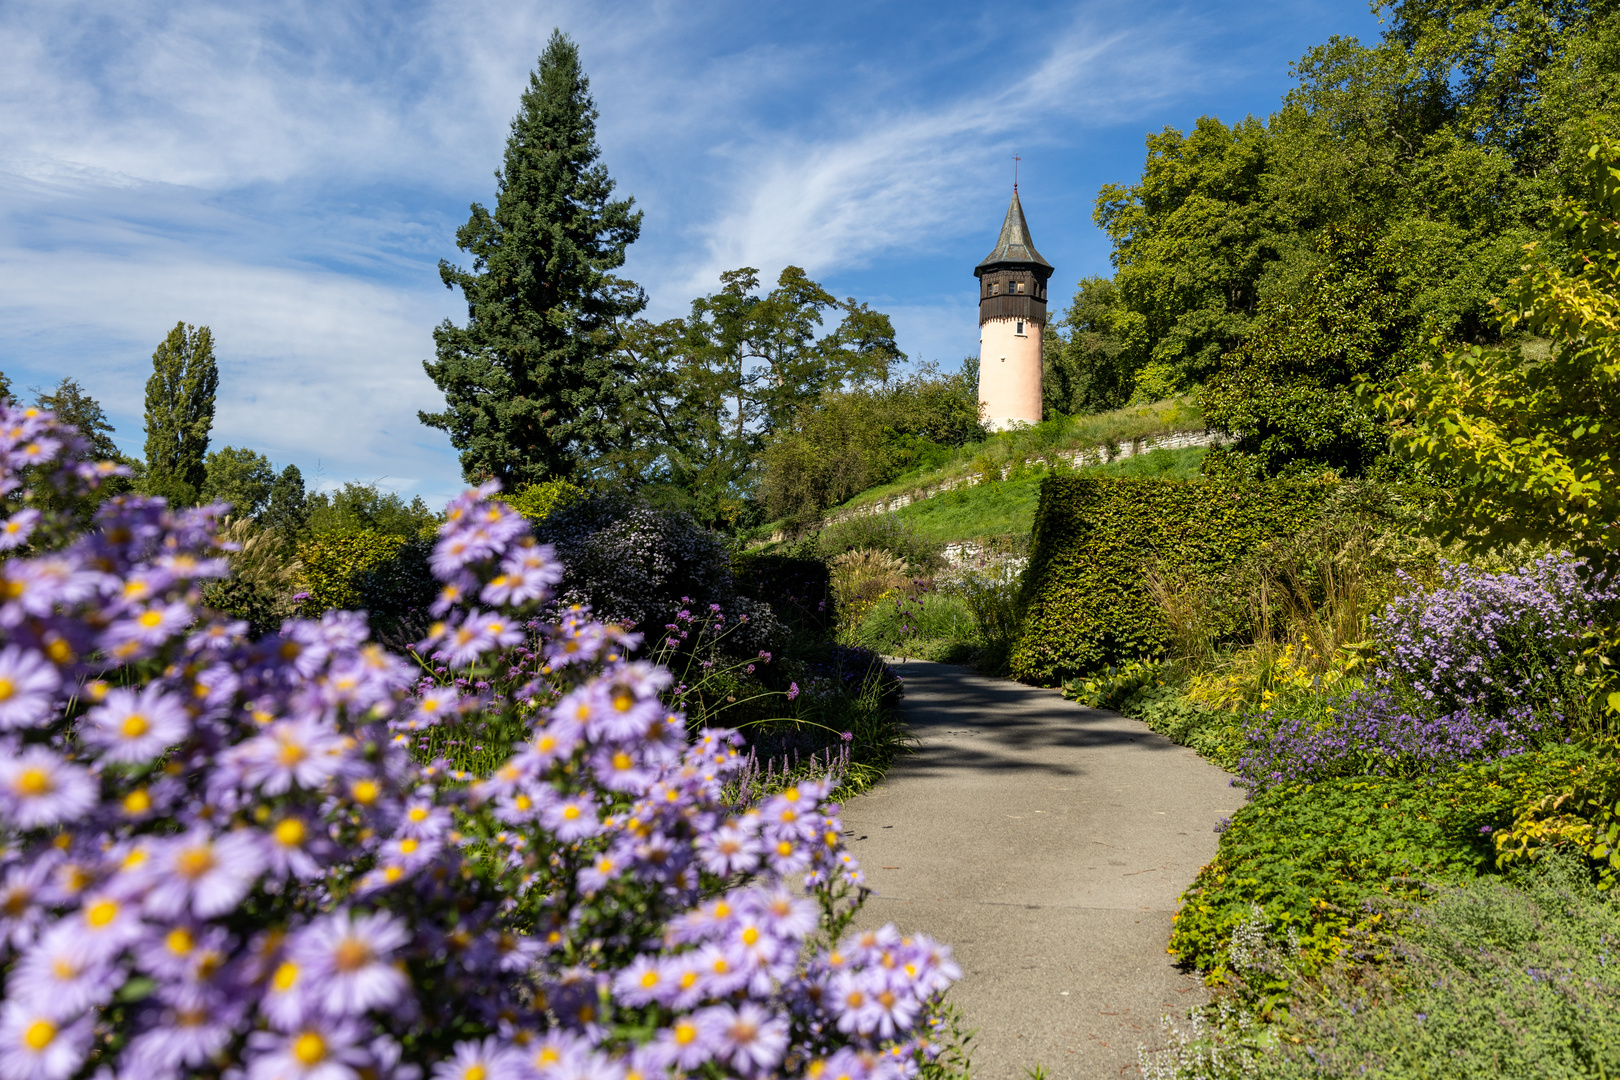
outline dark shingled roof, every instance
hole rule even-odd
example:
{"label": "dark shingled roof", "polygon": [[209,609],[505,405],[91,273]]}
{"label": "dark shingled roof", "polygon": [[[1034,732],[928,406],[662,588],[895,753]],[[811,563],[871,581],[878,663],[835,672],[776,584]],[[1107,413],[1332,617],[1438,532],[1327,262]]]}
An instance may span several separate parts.
{"label": "dark shingled roof", "polygon": [[1015,187],[995,249],[975,269],[982,270],[997,264],[1032,264],[1052,271],[1052,266],[1034,249],[1016,188]]}

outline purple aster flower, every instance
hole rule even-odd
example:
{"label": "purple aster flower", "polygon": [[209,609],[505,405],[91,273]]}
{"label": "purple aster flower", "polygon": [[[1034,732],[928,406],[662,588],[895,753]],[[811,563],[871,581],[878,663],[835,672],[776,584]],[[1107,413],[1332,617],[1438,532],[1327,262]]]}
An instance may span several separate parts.
{"label": "purple aster flower", "polygon": [[101,646],[114,656],[134,656],[140,652],[161,646],[178,633],[191,625],[195,617],[191,608],[185,602],[158,603],[135,611],[129,617],[113,622],[102,635],[100,641]]}
{"label": "purple aster flower", "polygon": [[85,1016],[69,1022],[43,1007],[48,1003],[38,1000],[20,1000],[13,998],[0,1007],[0,1074],[11,1080],[63,1080],[77,1072],[86,1058],[93,1033],[93,1017]]}
{"label": "purple aster flower", "polygon": [[0,815],[19,828],[31,829],[77,819],[87,813],[97,802],[98,785],[84,768],[69,763],[45,747],[36,745],[25,748],[18,754],[0,756]]}
{"label": "purple aster flower", "polygon": [[465,1041],[456,1043],[453,1056],[436,1064],[432,1074],[433,1080],[520,1080],[527,1072],[521,1056],[511,1048],[503,1046],[497,1038],[488,1037],[478,1042]]}
{"label": "purple aster flower", "polygon": [[184,702],[156,685],[149,685],[138,692],[124,689],[111,690],[102,704],[90,710],[79,729],[81,737],[87,744],[101,749],[101,760],[118,763],[144,763],[157,758],[169,747],[183,740],[189,731],[189,719]]}
{"label": "purple aster flower", "polygon": [[0,887],[0,941],[16,949],[24,948],[33,941],[45,919],[45,910],[41,903],[40,895],[46,885],[54,860],[47,856],[22,865],[12,865],[7,869],[4,882]]}
{"label": "purple aster flower", "polygon": [[41,517],[40,510],[28,508],[19,511],[7,518],[0,526],[0,550],[12,550],[25,544],[34,531]]}
{"label": "purple aster flower", "polygon": [[705,1036],[694,1017],[677,1017],[670,1026],[657,1032],[650,1045],[663,1068],[685,1071],[692,1071],[712,1059],[717,1048],[715,1039]]}
{"label": "purple aster flower", "polygon": [[561,841],[567,843],[594,835],[600,830],[596,807],[589,795],[582,794],[560,799],[544,808],[541,815],[542,824]]}
{"label": "purple aster flower", "polygon": [[343,754],[347,744],[343,736],[330,725],[312,718],[274,720],[259,735],[227,750],[224,761],[241,772],[243,783],[268,795],[280,795],[295,784],[306,789],[318,788],[344,768]]}
{"label": "purple aster flower", "polygon": [[755,833],[742,827],[737,821],[726,823],[712,832],[701,835],[696,844],[704,869],[721,876],[728,876],[738,873],[752,873],[759,865],[766,848]]}
{"label": "purple aster flower", "polygon": [[359,1068],[367,1063],[370,1056],[363,1044],[364,1034],[362,1028],[351,1021],[336,1022],[316,1021],[286,1033],[262,1031],[251,1034],[248,1040],[247,1080],[358,1080]]}
{"label": "purple aster flower", "polygon": [[247,828],[217,835],[204,828],[194,828],[190,832],[155,844],[151,856],[134,872],[147,890],[142,904],[148,914],[160,919],[174,919],[189,911],[202,918],[211,918],[231,910],[244,897],[267,865],[261,836]]}
{"label": "purple aster flower", "polygon": [[309,974],[311,998],[331,1015],[353,1015],[395,1004],[410,986],[404,974],[391,963],[392,953],[410,940],[404,922],[384,912],[357,914],[343,908],[303,929],[288,947],[289,958]]}
{"label": "purple aster flower", "polygon": [[814,933],[818,918],[817,906],[801,896],[796,896],[785,887],[779,884],[771,888],[742,890],[734,894],[737,909],[759,920],[770,934],[777,938],[802,940]]}
{"label": "purple aster flower", "polygon": [[90,947],[71,925],[59,924],[45,933],[21,956],[6,982],[6,997],[37,1002],[39,1008],[58,1018],[70,1017],[107,1002],[123,982],[119,972],[95,956]]}
{"label": "purple aster flower", "polygon": [[60,677],[55,667],[40,653],[8,644],[0,653],[0,729],[9,730],[36,726],[53,714],[54,694],[60,686]]}
{"label": "purple aster flower", "polygon": [[772,1015],[756,1002],[744,1002],[740,1006],[720,1005],[703,1010],[693,1018],[703,1030],[708,1042],[716,1047],[715,1057],[722,1062],[727,1062],[745,1076],[771,1071],[781,1062],[787,1046],[788,1034],[786,1017]]}
{"label": "purple aster flower", "polygon": [[153,1026],[132,1039],[126,1053],[130,1074],[157,1077],[178,1075],[182,1069],[191,1073],[230,1046],[245,1011],[245,1003],[217,998],[206,1004],[183,1008],[168,1008],[158,1015]]}
{"label": "purple aster flower", "polygon": [[790,701],[796,699],[799,695],[801,691],[796,682],[790,682],[790,686],[786,694],[786,698]]}

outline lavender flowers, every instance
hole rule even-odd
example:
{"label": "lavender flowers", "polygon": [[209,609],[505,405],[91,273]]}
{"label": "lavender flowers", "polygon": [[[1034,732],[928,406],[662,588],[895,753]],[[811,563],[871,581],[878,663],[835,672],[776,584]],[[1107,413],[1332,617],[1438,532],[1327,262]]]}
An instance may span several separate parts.
{"label": "lavender flowers", "polygon": [[[364,615],[333,611],[252,643],[244,627],[199,607],[201,583],[226,575],[213,508],[175,513],[155,499],[114,498],[97,512],[95,531],[0,565],[0,957],[7,972],[0,1012],[0,1080],[208,1076],[250,1079],[628,1080],[670,1073],[900,1078],[928,1058],[928,1004],[960,974],[943,946],[887,928],[839,941],[862,881],[824,784],[802,784],[753,807],[728,804],[722,792],[742,764],[736,733],[709,729],[689,738],[663,669],[631,659],[637,636],[569,611],[554,625],[537,621],[560,576],[555,559],[487,486],[455,500],[432,560],[443,590],[418,669],[371,643]],[[45,414],[0,405],[0,496],[24,496],[23,484],[81,494],[109,470],[79,461],[80,440]],[[475,743],[502,729],[525,732],[514,754],[486,777],[412,757],[425,731]],[[55,540],[49,516],[25,506],[0,525],[5,549]]]}

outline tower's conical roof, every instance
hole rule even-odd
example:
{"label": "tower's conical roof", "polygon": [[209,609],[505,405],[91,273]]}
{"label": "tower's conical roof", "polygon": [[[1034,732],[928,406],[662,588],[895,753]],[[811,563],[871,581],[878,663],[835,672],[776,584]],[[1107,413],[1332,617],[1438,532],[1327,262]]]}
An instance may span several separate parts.
{"label": "tower's conical roof", "polygon": [[983,269],[996,264],[1032,264],[1050,271],[1053,267],[1033,247],[1024,213],[1015,187],[997,243],[993,251],[983,259],[976,269]]}

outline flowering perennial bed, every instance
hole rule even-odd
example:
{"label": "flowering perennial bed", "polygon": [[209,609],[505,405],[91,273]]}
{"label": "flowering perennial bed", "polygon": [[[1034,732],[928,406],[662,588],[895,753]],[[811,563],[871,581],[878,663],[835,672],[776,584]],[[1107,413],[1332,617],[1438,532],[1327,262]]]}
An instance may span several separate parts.
{"label": "flowering perennial bed", "polygon": [[[454,501],[431,563],[443,587],[431,636],[417,647],[446,672],[421,688],[422,671],[370,641],[364,615],[347,611],[291,622],[263,641],[200,605],[201,585],[226,574],[213,508],[175,513],[155,499],[117,498],[100,507],[92,531],[76,533],[69,511],[110,468],[81,461],[82,443],[47,415],[0,405],[0,492],[14,511],[0,529],[0,547],[29,549],[0,566],[0,918],[0,1079],[210,1077],[276,1080],[430,1077],[452,1080],[640,1080],[661,1075],[799,1075],[836,1080],[913,1075],[932,1060],[938,997],[959,973],[945,946],[889,928],[848,934],[863,890],[825,784],[803,784],[745,808],[722,794],[743,763],[734,731],[688,732],[666,670],[630,658],[636,637],[575,613],[552,625],[534,621],[561,575],[554,557],[487,485]],[[482,778],[411,756],[425,731],[476,742],[505,730],[525,733],[513,756]],[[538,633],[543,664],[513,660]]]}

